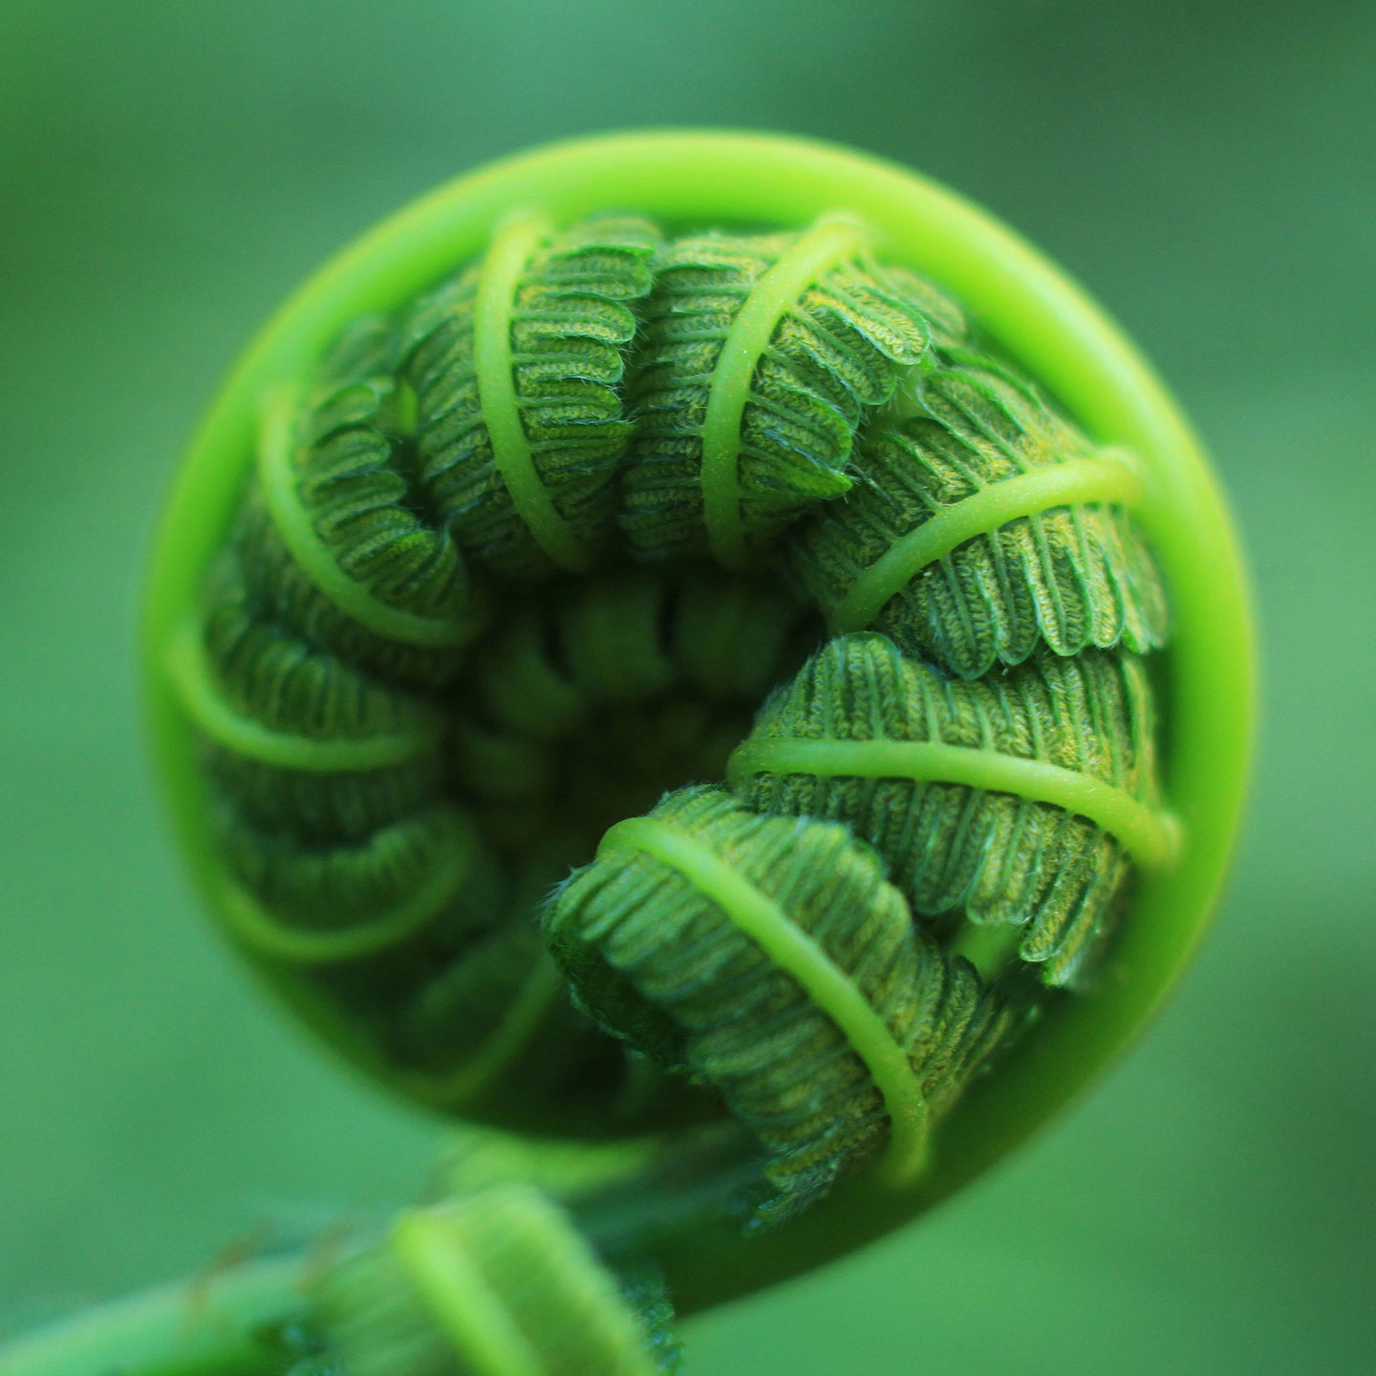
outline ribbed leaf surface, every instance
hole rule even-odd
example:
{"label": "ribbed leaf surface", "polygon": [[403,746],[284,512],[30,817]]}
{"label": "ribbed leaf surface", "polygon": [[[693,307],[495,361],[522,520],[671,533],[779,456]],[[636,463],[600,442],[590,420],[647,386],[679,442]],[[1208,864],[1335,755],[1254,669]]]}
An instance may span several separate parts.
{"label": "ribbed leaf surface", "polygon": [[[215,690],[229,709],[245,721],[309,741],[363,740],[396,732],[422,733],[435,719],[434,708],[411,692],[357,668],[294,631],[286,630],[249,595],[238,551],[231,549],[223,557],[207,590],[202,635]],[[306,842],[334,840],[355,842],[439,798],[443,766],[436,750],[418,750],[413,758],[375,769],[316,773],[270,764],[224,744],[206,744],[206,759],[219,788],[244,824],[262,832],[281,831]]]}
{"label": "ribbed leaf surface", "polygon": [[[615,474],[631,433],[620,398],[626,355],[638,329],[634,307],[651,289],[650,261],[660,237],[652,225],[638,218],[607,218],[589,221],[553,237],[526,266],[517,287],[510,323],[515,398],[536,471],[558,513],[582,540],[595,535],[612,521]],[[543,569],[543,560],[497,468],[479,394],[474,343],[474,313],[481,264],[469,268],[418,303],[404,327],[403,368],[418,398],[417,438],[420,470],[427,494],[467,552],[482,563],[508,573]]]}
{"label": "ribbed leaf surface", "polygon": [[[545,916],[546,936],[580,1003],[602,1024],[666,1065],[679,1067],[717,1087],[734,1115],[754,1131],[770,1154],[768,1177],[777,1194],[765,1211],[779,1218],[826,1190],[840,1172],[881,1145],[888,1129],[884,1102],[866,1067],[834,1020],[709,898],[676,868],[637,851],[614,849],[576,874],[557,892]],[[782,908],[790,922],[809,934],[882,1019],[933,1103],[941,1103],[987,1053],[1006,1027],[1006,1016],[982,991],[964,962],[946,962],[931,939],[915,929],[901,895],[885,881],[877,857],[840,827],[807,819],[787,820],[753,814],[716,788],[686,788],[667,796],[650,816],[699,842]]]}
{"label": "ribbed leaf surface", "polygon": [[[670,1376],[678,1367],[678,1348],[663,1330],[672,1311],[663,1289],[638,1277],[627,1286],[603,1266],[567,1216],[530,1186],[498,1185],[404,1214],[392,1238],[331,1267],[315,1296],[330,1339],[352,1376],[571,1376]],[[436,1284],[428,1279],[458,1273],[467,1283]]]}
{"label": "ribbed leaf surface", "polygon": [[347,332],[326,360],[298,427],[299,442],[293,457],[298,495],[315,528],[341,569],[385,604],[423,616],[438,616],[467,592],[466,572],[455,545],[441,522],[426,519],[418,510],[406,453],[407,402],[394,377],[397,340],[392,327],[379,320],[364,320]]}
{"label": "ribbed leaf surface", "polygon": [[[745,531],[751,541],[765,542],[811,504],[844,494],[852,484],[846,472],[855,432],[865,418],[893,394],[899,369],[924,358],[936,329],[924,308],[937,293],[925,285],[915,293],[896,286],[868,261],[858,258],[838,264],[810,286],[782,317],[756,367],[742,417],[739,475]],[[732,236],[712,233],[675,240],[660,256],[631,402],[637,429],[623,485],[621,524],[634,551],[655,559],[704,549],[702,482],[702,434],[712,380],[729,329],[762,277],[799,238],[795,235]]]}
{"label": "ribbed leaf surface", "polygon": [[423,647],[399,642],[368,630],[334,604],[318,588],[296,562],[255,487],[251,486],[240,512],[231,539],[254,616],[274,622],[304,640],[379,679],[420,688],[438,687],[453,680],[460,670],[463,652],[456,647]]}
{"label": "ribbed leaf surface", "polygon": [[[1080,973],[1109,924],[1131,864],[1118,841],[1091,822],[1045,803],[960,785],[906,780],[765,773],[740,781],[742,801],[765,812],[814,816],[842,822],[877,849],[914,910],[947,929],[957,919],[1024,926],[1019,952],[1050,984],[1065,984]],[[905,657],[886,636],[862,632],[832,640],[762,712],[751,739],[935,741],[1043,761],[1100,779],[1151,805],[1157,800],[1150,691],[1139,660],[1089,651],[1072,660],[1042,653],[1028,664],[984,682],[953,681],[921,662]]]}
{"label": "ribbed leaf surface", "polygon": [[[1122,508],[1103,504],[1075,504],[1016,519],[965,543],[916,574],[887,601],[872,624],[910,652],[936,660],[964,678],[982,677],[997,663],[1020,664],[1043,642],[1063,656],[1118,645],[1139,654],[1164,644],[1167,618],[1163,589],[1151,556]],[[830,505],[790,534],[790,562],[796,574],[825,610],[833,607],[889,548],[937,514],[1009,478],[1094,453],[1087,439],[1052,414],[1031,389],[985,359],[953,351],[956,365],[920,375],[909,384],[921,414],[872,436],[854,458],[856,484],[846,502]]]}

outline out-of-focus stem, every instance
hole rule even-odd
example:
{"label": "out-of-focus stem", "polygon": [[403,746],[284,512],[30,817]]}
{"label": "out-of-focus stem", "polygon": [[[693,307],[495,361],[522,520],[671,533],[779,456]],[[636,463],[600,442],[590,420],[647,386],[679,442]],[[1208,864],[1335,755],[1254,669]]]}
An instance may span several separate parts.
{"label": "out-of-focus stem", "polygon": [[282,1336],[304,1312],[304,1257],[299,1255],[252,1262],[164,1286],[87,1310],[0,1347],[0,1376],[206,1376],[259,1376],[284,1370],[293,1357]]}

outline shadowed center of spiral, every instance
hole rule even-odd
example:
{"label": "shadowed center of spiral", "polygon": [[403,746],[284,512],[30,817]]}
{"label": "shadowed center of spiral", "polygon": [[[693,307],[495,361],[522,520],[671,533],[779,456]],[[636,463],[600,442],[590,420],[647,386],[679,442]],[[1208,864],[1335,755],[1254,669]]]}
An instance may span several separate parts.
{"label": "shadowed center of spiral", "polygon": [[523,598],[509,613],[499,609],[492,629],[471,648],[469,681],[449,699],[456,792],[476,808],[491,842],[514,862],[542,858],[554,871],[591,860],[602,833],[617,821],[649,811],[663,795],[686,784],[718,782],[768,692],[788,679],[826,637],[818,616],[779,581],[767,575],[727,574],[698,563],[656,574],[634,567],[573,578]]}

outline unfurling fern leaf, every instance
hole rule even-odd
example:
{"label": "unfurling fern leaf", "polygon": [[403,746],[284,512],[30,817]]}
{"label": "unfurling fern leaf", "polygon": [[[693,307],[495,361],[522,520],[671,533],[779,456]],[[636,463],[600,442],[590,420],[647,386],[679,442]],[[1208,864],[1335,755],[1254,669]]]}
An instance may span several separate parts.
{"label": "unfurling fern leaf", "polygon": [[1011,928],[1017,953],[1053,985],[1069,983],[1081,972],[1108,926],[1132,860],[1154,866],[1169,858],[1171,824],[1158,810],[1150,692],[1140,660],[1090,651],[1068,660],[1043,651],[1027,665],[979,683],[951,679],[901,653],[887,636],[860,632],[832,640],[764,709],[751,736],[734,755],[728,775],[742,800],[760,811],[811,816],[842,822],[879,851],[914,911],[929,918]]}
{"label": "unfurling fern leaf", "polygon": [[174,646],[172,665],[183,700],[198,725],[211,774],[247,825],[266,830],[282,829],[304,838],[357,840],[437,799],[443,777],[438,748],[446,727],[437,709],[411,692],[378,681],[261,616],[247,595],[238,560],[232,552],[220,565],[208,591],[203,627],[188,625]]}
{"label": "unfurling fern leaf", "polygon": [[[638,1277],[658,1263],[690,1310],[769,1284],[918,1214],[999,1158],[1120,1047],[1178,969],[1217,889],[1241,793],[1249,699],[1247,613],[1225,512],[1180,420],[1126,344],[1056,272],[972,207],[892,167],[771,137],[663,134],[581,142],[480,171],[384,226],[298,295],[221,393],[165,524],[147,613],[159,750],[198,877],[239,950],[316,1033],[390,1090],[455,1116],[494,1180],[528,1173],[554,1191],[607,1263]],[[263,1305],[256,1267],[222,1295],[234,1320],[210,1357],[302,1376],[651,1376],[662,1292],[585,1267],[538,1204],[489,1196],[411,1212],[382,1246],[310,1259],[333,1277],[302,1306],[298,1292]],[[184,1293],[145,1310],[105,1365],[134,1365],[180,1321]],[[1156,792],[1151,692],[1167,691],[1170,796],[1192,828],[1180,839]],[[782,1220],[821,1202],[792,1235],[735,1243],[738,1229]],[[171,1355],[195,1364],[204,1325]],[[1178,633],[1164,656],[1168,620],[1159,556]],[[72,1356],[62,1336],[38,1365]]]}
{"label": "unfurling fern leaf", "polygon": [[831,505],[790,534],[790,563],[838,631],[878,628],[907,651],[935,660],[966,679],[982,677],[997,663],[1021,664],[1043,641],[1061,656],[1118,646],[1139,654],[1165,644],[1166,612],[1160,577],[1123,504],[1141,496],[1138,475],[1122,456],[1094,449],[1082,435],[1054,415],[1030,386],[989,360],[954,349],[945,351],[948,366],[913,376],[905,400],[918,414],[869,438],[854,459],[856,485],[846,502]]}
{"label": "unfurling fern leaf", "polygon": [[303,398],[284,391],[265,404],[255,486],[247,500],[237,541],[253,600],[266,613],[302,635],[363,665],[425,683],[453,676],[459,651],[482,627],[463,560],[442,523],[426,515],[416,496],[409,433],[414,420],[412,395],[394,377],[396,338],[386,322],[367,318],[347,332],[319,369],[314,385]]}
{"label": "unfurling fern leaf", "polygon": [[781,1218],[825,1191],[842,1171],[890,1141],[889,1165],[899,1176],[920,1163],[928,1118],[973,1071],[1007,1030],[1011,1015],[981,989],[973,971],[959,958],[949,961],[913,922],[901,894],[885,881],[878,858],[843,828],[821,821],[756,816],[718,788],[698,787],[668,795],[649,816],[618,824],[605,837],[597,859],[558,889],[544,916],[548,944],[580,1002],[602,1025],[664,1065],[689,1072],[717,1089],[738,1119],[754,1131],[770,1155],[767,1174],[775,1193],[764,1216]]}
{"label": "unfurling fern leaf", "polygon": [[650,291],[650,259],[659,241],[658,231],[643,219],[606,217],[555,234],[538,218],[522,217],[498,226],[486,257],[419,302],[403,327],[402,368],[417,397],[418,470],[427,496],[470,558],[506,574],[536,574],[555,565],[584,570],[591,561],[590,545],[613,520],[614,477],[631,432],[619,397],[626,355],[637,329],[634,307]]}
{"label": "unfurling fern leaf", "polygon": [[709,551],[721,564],[737,568],[810,505],[840,496],[852,486],[846,472],[856,431],[872,411],[892,398],[901,369],[921,362],[954,312],[933,289],[904,276],[892,281],[870,261],[859,227],[844,218],[824,218],[807,233],[742,236],[708,233],[676,239],[661,255],[647,312],[647,338],[632,391],[637,432],[623,483],[621,524],[633,550],[646,559]]}

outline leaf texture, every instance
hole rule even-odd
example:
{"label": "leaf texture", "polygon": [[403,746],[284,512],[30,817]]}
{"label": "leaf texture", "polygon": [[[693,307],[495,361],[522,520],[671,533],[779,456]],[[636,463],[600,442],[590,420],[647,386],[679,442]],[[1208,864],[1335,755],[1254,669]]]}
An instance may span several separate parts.
{"label": "leaf texture", "polygon": [[[604,1267],[565,1213],[529,1185],[495,1185],[404,1214],[389,1239],[333,1265],[317,1288],[316,1298],[331,1343],[352,1376],[504,1376],[508,1372],[525,1376],[669,1376],[678,1368],[678,1348],[665,1331],[671,1310],[663,1289],[638,1277],[626,1284]],[[422,1277],[455,1274],[471,1278],[464,1283],[427,1288]]]}
{"label": "leaf texture", "polygon": [[[748,540],[764,544],[811,504],[838,497],[852,486],[846,471],[856,430],[870,413],[892,397],[900,369],[923,359],[938,328],[925,308],[939,295],[925,284],[914,292],[906,274],[898,286],[865,258],[858,256],[829,270],[784,313],[756,366],[742,417],[739,468],[742,514]],[[621,525],[632,549],[639,557],[656,559],[705,549],[702,488],[703,428],[713,377],[730,327],[760,281],[800,236],[787,234],[741,236],[712,233],[686,236],[668,245],[659,258],[631,400],[637,429],[623,483]]]}
{"label": "leaf texture", "polygon": [[[1062,655],[1121,646],[1142,654],[1165,644],[1167,617],[1163,587],[1151,555],[1122,508],[1105,504],[1075,504],[1020,517],[964,543],[915,575],[888,600],[872,623],[908,651],[936,661],[963,678],[981,678],[997,664],[1019,665],[1043,642]],[[953,349],[946,354],[952,365],[915,375],[910,384],[916,416],[870,437],[854,460],[855,487],[846,501],[829,506],[791,533],[789,555],[792,570],[825,611],[835,607],[879,556],[932,517],[1008,478],[1095,453],[1087,439],[1053,414],[1030,386],[991,360]]]}
{"label": "leaf texture", "polygon": [[386,683],[346,663],[340,657],[279,626],[255,606],[248,595],[237,558],[223,563],[205,601],[204,636],[207,652],[225,694],[239,711],[270,728],[318,740],[361,738],[420,726],[433,719],[433,708],[416,695]]}
{"label": "leaf texture", "polygon": [[397,338],[390,324],[367,318],[349,329],[326,360],[300,421],[293,463],[298,497],[339,567],[387,605],[422,616],[437,616],[468,593],[466,569],[443,522],[419,512],[409,471],[407,398],[394,377]]}
{"label": "leaf texture", "polygon": [[[335,654],[280,626],[250,597],[238,551],[231,548],[221,560],[207,591],[201,632],[216,691],[234,714],[252,723],[308,741],[364,740],[393,732],[413,733],[422,742],[438,718],[434,707],[416,694],[353,666]],[[375,769],[313,772],[279,766],[223,744],[206,742],[204,753],[212,778],[246,825],[262,831],[282,830],[311,843],[335,839],[354,842],[438,799],[444,779],[439,753],[419,747],[413,757]]]}
{"label": "leaf texture", "polygon": [[247,494],[230,539],[254,615],[272,621],[310,644],[379,679],[419,689],[432,689],[454,681],[461,669],[464,654],[458,646],[430,647],[407,644],[369,630],[327,598],[297,563],[253,484]]}
{"label": "leaf texture", "polygon": [[[1017,949],[1049,985],[1065,985],[1080,976],[1108,930],[1131,865],[1119,842],[1092,822],[1046,803],[954,783],[765,773],[741,781],[736,788],[745,803],[764,812],[812,816],[844,823],[878,850],[914,910],[947,931],[961,918],[979,924],[1013,924],[1025,930]],[[1024,666],[979,683],[951,680],[926,664],[904,656],[890,639],[876,633],[859,633],[833,639],[761,712],[752,740],[934,741],[1044,761],[1112,784],[1151,806],[1157,803],[1150,689],[1139,659],[1088,651],[1073,660],[1042,653]]]}
{"label": "leaf texture", "polygon": [[[824,1192],[846,1167],[876,1151],[887,1135],[883,1095],[835,1021],[679,869],[641,851],[613,849],[574,875],[553,897],[544,917],[547,939],[578,1000],[601,1024],[665,1065],[686,1071],[717,1088],[736,1117],[755,1132],[770,1155],[766,1173],[775,1195],[762,1210],[765,1219],[781,1219]],[[931,938],[915,928],[901,895],[885,881],[878,858],[843,828],[820,821],[756,816],[718,788],[699,787],[668,794],[650,816],[697,841],[783,910],[852,982],[903,1050],[929,1104],[943,1105],[1008,1029],[1008,1012],[984,992],[966,962],[944,958]]]}
{"label": "leaf texture", "polygon": [[[650,261],[659,241],[658,231],[644,219],[607,217],[588,221],[552,237],[528,263],[517,285],[510,326],[515,399],[536,471],[558,513],[581,540],[593,538],[613,521],[614,477],[631,433],[619,398],[627,353],[637,331],[636,307],[651,287]],[[547,563],[515,507],[495,459],[479,393],[474,340],[474,317],[481,264],[474,264],[420,301],[403,326],[402,369],[416,393],[418,462],[425,491],[466,552],[480,563],[509,574],[544,571]]]}

